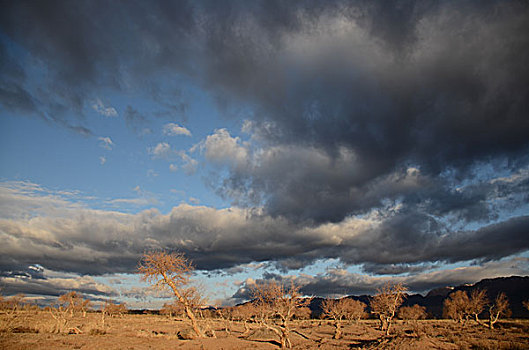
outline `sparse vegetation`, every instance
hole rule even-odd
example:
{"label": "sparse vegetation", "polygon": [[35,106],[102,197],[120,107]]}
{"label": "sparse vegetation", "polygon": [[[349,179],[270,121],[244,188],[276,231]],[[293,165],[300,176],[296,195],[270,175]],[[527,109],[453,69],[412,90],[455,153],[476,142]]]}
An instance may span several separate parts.
{"label": "sparse vegetation", "polygon": [[508,316],[510,312],[508,299],[504,293],[499,293],[493,303],[489,304],[488,311],[489,316],[488,323],[490,329],[493,329],[495,324],[501,316]]}
{"label": "sparse vegetation", "polygon": [[[251,291],[252,301],[231,307],[204,307],[204,301],[197,289],[188,286],[190,274],[193,270],[191,264],[183,255],[159,253],[145,255],[139,268],[145,278],[160,287],[169,287],[176,297],[173,302],[164,304],[160,310],[133,314],[128,313],[126,304],[107,300],[98,309],[90,311],[91,303],[76,292],[68,292],[56,298],[51,305],[43,309],[31,303],[21,294],[9,297],[0,296],[0,344],[5,348],[13,347],[42,349],[51,348],[80,348],[87,344],[99,348],[122,348],[122,342],[128,342],[126,347],[147,347],[162,348],[177,347],[187,349],[203,348],[222,349],[250,348],[265,349],[273,345],[283,348],[340,348],[391,349],[399,348],[480,349],[526,349],[529,344],[529,320],[501,320],[510,316],[509,301],[504,293],[498,293],[492,302],[488,299],[486,290],[471,290],[470,294],[462,290],[456,290],[445,299],[443,314],[457,322],[446,320],[428,320],[425,307],[417,304],[401,307],[406,297],[406,288],[400,284],[385,284],[373,297],[367,298],[373,317],[369,320],[361,320],[368,316],[365,303],[350,297],[324,300],[321,305],[322,317],[328,319],[310,319],[321,315],[312,309],[319,301],[303,297],[298,286],[282,284],[274,280],[255,284]],[[393,321],[396,315],[405,322]],[[529,301],[523,301],[524,308],[529,306]],[[199,336],[194,326],[203,334]],[[472,319],[477,322],[464,322]]]}
{"label": "sparse vegetation", "polygon": [[198,337],[205,337],[204,331],[200,328],[195,315],[193,309],[197,304],[197,298],[200,298],[196,289],[187,287],[190,281],[190,276],[194,270],[192,263],[181,253],[152,252],[144,254],[143,258],[138,269],[142,276],[143,280],[150,282],[160,288],[169,288],[174,294],[177,300],[183,307],[185,313],[191,324],[193,330]]}
{"label": "sparse vegetation", "polygon": [[359,301],[347,298],[343,298],[338,300],[328,299],[324,301],[322,307],[324,315],[332,319],[335,327],[334,339],[342,339],[342,320],[354,320],[356,321],[364,317],[366,305]]}
{"label": "sparse vegetation", "polygon": [[[254,301],[254,305],[260,316],[261,325],[275,333],[279,338],[281,348],[291,348],[292,344],[290,338],[290,323],[295,313],[296,309],[301,307],[307,304],[310,300],[301,298],[298,287],[292,284],[288,287],[274,281],[254,286],[252,294]],[[276,318],[279,318],[279,322],[276,322]]]}
{"label": "sparse vegetation", "polygon": [[406,287],[399,283],[396,284],[386,283],[371,300],[370,306],[373,314],[377,315],[380,321],[380,330],[385,331],[386,336],[390,334],[390,329],[392,321],[396,314],[398,309],[403,302],[405,297]]}

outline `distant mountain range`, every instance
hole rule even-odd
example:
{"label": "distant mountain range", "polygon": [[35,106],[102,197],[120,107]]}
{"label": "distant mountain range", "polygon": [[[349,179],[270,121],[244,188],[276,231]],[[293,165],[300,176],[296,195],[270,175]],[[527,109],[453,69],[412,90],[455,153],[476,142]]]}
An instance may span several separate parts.
{"label": "distant mountain range", "polygon": [[[474,284],[467,284],[454,287],[449,286],[435,289],[432,290],[424,296],[417,294],[408,295],[403,306],[409,306],[417,304],[425,307],[430,317],[435,318],[442,318],[443,303],[450,293],[460,290],[466,291],[469,295],[472,290],[486,290],[488,297],[492,302],[500,292],[504,292],[508,298],[512,314],[511,318],[529,318],[529,311],[523,307],[522,302],[529,299],[529,277],[513,276],[488,279],[484,279]],[[322,314],[322,303],[325,298],[314,298],[308,307],[312,310],[313,317]],[[347,296],[353,299],[362,301],[368,305],[372,297],[367,295],[355,296]]]}

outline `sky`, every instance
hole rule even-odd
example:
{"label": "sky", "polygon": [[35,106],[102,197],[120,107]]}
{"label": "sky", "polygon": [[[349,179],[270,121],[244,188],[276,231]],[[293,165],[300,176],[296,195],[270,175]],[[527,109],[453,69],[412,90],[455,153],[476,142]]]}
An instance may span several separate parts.
{"label": "sky", "polygon": [[126,302],[132,308],[155,308],[168,301],[169,294],[153,290],[135,273],[143,252],[155,250],[184,253],[196,267],[195,281],[212,304],[231,305],[248,299],[251,286],[265,281],[296,282],[305,295],[332,297],[353,294],[373,294],[385,281],[402,282],[413,292],[423,293],[440,286],[473,283],[485,278],[529,274],[529,4],[519,1],[129,1],[6,1],[0,4],[0,282],[1,294],[22,293],[43,304],[66,292],[77,291],[97,302],[108,299]]}

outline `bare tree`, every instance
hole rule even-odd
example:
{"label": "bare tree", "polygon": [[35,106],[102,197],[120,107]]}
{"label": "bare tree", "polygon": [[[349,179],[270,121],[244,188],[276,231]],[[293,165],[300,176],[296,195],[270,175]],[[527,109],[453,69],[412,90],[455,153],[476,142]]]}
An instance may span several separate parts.
{"label": "bare tree", "polygon": [[169,287],[175,296],[178,302],[182,304],[187,318],[191,321],[191,326],[195,334],[199,337],[205,337],[204,333],[200,327],[193,311],[193,299],[196,295],[196,291],[192,294],[189,288],[186,288],[190,281],[190,277],[194,269],[191,261],[187,259],[183,253],[150,252],[144,254],[139,267],[138,266],[139,273],[143,274],[142,279],[149,282],[162,289]]}
{"label": "bare tree", "polygon": [[366,305],[364,303],[348,298],[343,298],[338,300],[328,299],[324,301],[322,305],[323,313],[327,316],[332,319],[335,327],[335,333],[333,337],[334,339],[338,339],[342,338],[342,320],[348,319],[353,320],[357,320],[363,317],[365,313],[365,309]]}
{"label": "bare tree", "polygon": [[71,315],[69,305],[69,301],[65,294],[60,296],[59,297],[54,304],[47,308],[49,312],[56,323],[53,331],[57,333],[61,333],[65,332],[68,328],[69,319],[68,315],[69,313],[71,318]]}
{"label": "bare tree", "polygon": [[86,311],[90,308],[91,304],[90,300],[83,298],[78,292],[72,291],[67,293],[60,296],[59,301],[67,307],[69,314],[70,312],[70,318],[74,316],[75,312],[81,312],[84,318],[86,315]]}
{"label": "bare tree", "polygon": [[507,316],[510,314],[509,303],[508,299],[504,292],[498,294],[494,302],[494,303],[489,304],[489,311],[488,309],[489,317],[488,324],[490,329],[494,329],[494,324],[498,321],[499,317],[503,315]]}
{"label": "bare tree", "polygon": [[235,307],[232,313],[233,318],[240,321],[243,321],[244,328],[245,330],[241,336],[247,336],[250,332],[250,328],[248,324],[249,321],[256,321],[259,313],[257,308],[255,307],[254,303],[246,303],[246,304]]}
{"label": "bare tree", "polygon": [[334,339],[341,339],[342,335],[341,326],[341,321],[345,318],[345,314],[346,310],[343,306],[343,302],[345,299],[336,300],[332,299],[325,299],[322,304],[322,308],[324,315],[332,319],[335,328],[335,332],[333,338]]}
{"label": "bare tree", "polygon": [[408,306],[400,308],[398,313],[398,317],[404,320],[410,320],[414,321],[422,319],[425,319],[427,314],[426,312],[426,308],[417,304],[416,304],[412,306]]}
{"label": "bare tree", "polygon": [[[311,300],[308,298],[301,298],[298,287],[292,284],[288,287],[274,281],[254,286],[252,291],[252,295],[254,299],[254,304],[260,312],[262,316],[262,324],[273,332],[279,336],[281,348],[291,348],[292,346],[289,336],[290,332],[289,324],[297,308],[305,306]],[[274,322],[275,317],[279,318],[279,323]]]}
{"label": "bare tree", "polygon": [[182,304],[176,301],[172,302],[174,303],[164,303],[163,307],[160,310],[160,314],[168,316],[170,318],[176,317],[178,315],[182,315],[182,314],[184,310]]}
{"label": "bare tree", "polygon": [[392,320],[395,316],[398,309],[404,300],[407,288],[400,283],[395,284],[387,283],[379,289],[377,294],[373,298],[370,303],[372,312],[380,318],[380,330],[385,331],[385,335],[389,335]]}
{"label": "bare tree", "polygon": [[21,310],[24,308],[25,304],[24,300],[25,296],[24,294],[17,294],[6,299],[0,296],[0,310],[5,314],[4,323],[3,321],[0,327],[3,331],[9,331],[13,329],[17,323],[21,322],[20,318],[21,314]]}
{"label": "bare tree", "polygon": [[468,315],[473,315],[477,323],[480,324],[479,316],[484,310],[488,302],[488,298],[485,290],[473,290],[470,295],[469,301],[465,311]]}
{"label": "bare tree", "polygon": [[450,318],[455,320],[460,323],[463,323],[464,318],[468,318],[468,314],[467,312],[470,301],[466,292],[459,290],[458,291],[451,293],[448,298],[444,300],[443,314],[445,318]]}
{"label": "bare tree", "polygon": [[420,336],[423,328],[419,325],[419,320],[425,319],[427,315],[426,311],[426,307],[416,304],[412,306],[401,307],[398,312],[398,317],[401,319],[406,320],[406,322],[411,324],[412,328],[414,329],[417,336]]}

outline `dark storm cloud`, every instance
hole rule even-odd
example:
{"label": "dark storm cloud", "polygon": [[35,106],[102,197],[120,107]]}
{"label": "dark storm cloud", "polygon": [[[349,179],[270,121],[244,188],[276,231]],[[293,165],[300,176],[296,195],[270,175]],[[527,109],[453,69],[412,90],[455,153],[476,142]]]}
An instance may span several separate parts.
{"label": "dark storm cloud", "polygon": [[118,296],[117,291],[103,284],[96,282],[92,277],[63,274],[30,266],[24,271],[19,271],[18,273],[0,277],[0,285],[4,294],[9,295],[20,293],[32,295],[57,296],[73,291],[86,295],[97,296]]}
{"label": "dark storm cloud", "polygon": [[238,208],[216,209],[201,206],[179,205],[165,215],[154,209],[132,214],[90,209],[65,201],[56,195],[38,195],[29,189],[36,187],[27,185],[20,190],[12,187],[0,187],[0,201],[10,211],[3,211],[4,217],[0,219],[0,270],[3,276],[21,275],[29,265],[37,264],[47,269],[94,275],[135,272],[142,254],[146,251],[163,249],[183,252],[192,260],[197,268],[211,271],[236,267],[253,262],[269,262],[283,271],[298,269],[325,258],[338,258],[344,264],[366,264],[364,269],[383,274],[382,265],[405,267],[410,272],[417,271],[424,263],[482,261],[496,260],[529,250],[529,216],[516,217],[476,229],[454,230],[427,215],[388,210],[373,213],[367,218],[349,218],[338,224],[329,223],[309,227],[291,222],[283,218],[275,218],[258,211],[251,211]]}
{"label": "dark storm cloud", "polygon": [[[64,218],[39,218],[30,222],[2,221],[2,235],[25,240],[28,252],[13,251],[1,261],[6,267],[14,261],[25,264],[45,259],[50,268],[96,273],[132,270],[140,253],[147,247],[179,248],[189,254],[201,269],[216,269],[256,261],[275,260],[287,270],[323,258],[337,258],[349,263],[392,264],[496,259],[527,250],[528,217],[502,217],[510,207],[527,208],[529,129],[529,11],[526,3],[510,1],[480,3],[404,1],[380,4],[369,1],[346,2],[276,1],[126,2],[70,1],[42,2],[4,1],[0,13],[2,55],[11,55],[14,44],[42,64],[49,77],[38,90],[28,84],[25,68],[11,59],[2,64],[1,103],[7,109],[43,115],[50,120],[70,126],[81,124],[70,119],[68,110],[82,116],[82,109],[100,86],[124,90],[143,87],[165,109],[184,114],[185,102],[161,102],[158,81],[183,76],[208,90],[226,111],[242,101],[253,109],[254,119],[248,129],[257,151],[217,129],[215,141],[228,141],[228,153],[208,152],[206,139],[206,158],[228,167],[229,175],[219,182],[218,191],[239,204],[263,206],[265,211],[256,215],[237,209],[232,212],[178,207],[166,216],[153,211],[140,213],[132,219],[113,213]],[[125,118],[133,123],[142,120],[132,107],[125,112]],[[360,215],[373,215],[379,215],[362,225]],[[26,232],[49,232],[47,238]],[[493,169],[487,175],[481,173],[489,164]]]}

